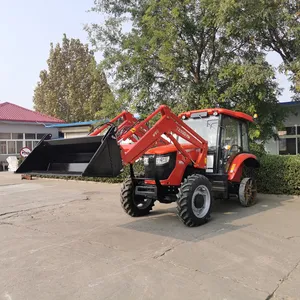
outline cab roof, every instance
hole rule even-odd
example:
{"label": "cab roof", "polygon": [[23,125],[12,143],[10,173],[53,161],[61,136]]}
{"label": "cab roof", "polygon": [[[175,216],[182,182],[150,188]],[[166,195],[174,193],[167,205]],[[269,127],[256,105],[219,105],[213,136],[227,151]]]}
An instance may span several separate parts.
{"label": "cab roof", "polygon": [[183,117],[190,118],[192,114],[202,113],[206,112],[209,115],[221,114],[230,116],[234,118],[241,119],[249,122],[253,122],[253,117],[250,116],[250,115],[240,112],[222,108],[207,108],[209,109],[194,110],[186,112],[180,113],[179,116],[181,118]]}

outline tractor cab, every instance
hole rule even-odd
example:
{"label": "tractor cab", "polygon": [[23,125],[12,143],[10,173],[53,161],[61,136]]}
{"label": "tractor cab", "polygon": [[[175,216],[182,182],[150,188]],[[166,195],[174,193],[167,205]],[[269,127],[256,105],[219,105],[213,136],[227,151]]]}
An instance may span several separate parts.
{"label": "tractor cab", "polygon": [[[207,167],[206,172],[213,173],[227,173],[229,165],[235,157],[240,153],[249,153],[248,128],[248,123],[253,121],[252,117],[243,113],[220,108],[214,109],[206,109],[188,112],[180,114],[179,117],[190,127],[208,142]],[[178,142],[182,143],[186,142],[182,138],[178,138]]]}

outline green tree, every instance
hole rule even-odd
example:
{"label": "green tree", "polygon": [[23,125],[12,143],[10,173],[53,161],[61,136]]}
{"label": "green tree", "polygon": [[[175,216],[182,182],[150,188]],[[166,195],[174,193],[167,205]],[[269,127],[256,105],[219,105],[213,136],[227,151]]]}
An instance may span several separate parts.
{"label": "green tree", "polygon": [[33,100],[35,109],[40,112],[63,119],[68,122],[91,120],[95,118],[96,114],[101,108],[102,102],[104,98],[112,96],[105,74],[95,60],[93,52],[89,50],[87,45],[82,44],[79,39],[69,39],[64,34],[62,43],[55,46],[51,44],[49,59],[47,60],[48,70],[42,70],[40,73],[40,79],[34,92],[34,96]]}
{"label": "green tree", "polygon": [[[283,117],[277,103],[277,97],[280,92],[274,79],[274,69],[265,61],[265,55],[254,45],[238,38],[232,38],[222,24],[223,20],[220,16],[220,8],[221,0],[160,0],[140,0],[132,1],[122,0],[115,2],[107,0],[96,0],[93,10],[98,12],[107,14],[108,18],[104,25],[96,24],[87,27],[93,43],[104,52],[104,58],[103,67],[114,77],[118,96],[142,114],[148,114],[159,104],[169,104],[176,112],[185,110],[218,105],[233,109],[238,109],[252,114],[256,111],[259,115],[259,125],[251,132],[254,138],[266,139],[273,134],[272,127],[281,122]],[[132,26],[131,30],[127,32],[122,31],[123,22],[130,22]]]}
{"label": "green tree", "polygon": [[222,26],[226,29],[227,35],[235,39],[252,45],[257,48],[260,48],[266,51],[274,51],[280,55],[282,62],[280,70],[288,74],[293,83],[292,89],[295,93],[295,100],[299,99],[300,95],[300,81],[299,83],[300,74],[300,4],[299,0],[221,0],[218,17]]}

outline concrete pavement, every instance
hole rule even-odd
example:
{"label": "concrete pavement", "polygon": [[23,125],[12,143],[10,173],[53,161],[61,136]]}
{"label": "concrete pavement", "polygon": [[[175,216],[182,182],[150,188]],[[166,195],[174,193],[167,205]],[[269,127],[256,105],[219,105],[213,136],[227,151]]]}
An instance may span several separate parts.
{"label": "concrete pavement", "polygon": [[124,213],[119,203],[120,184],[91,183],[40,179],[31,181],[21,181],[20,176],[0,171],[0,300],[101,299],[238,299],[300,299],[300,198],[291,196],[259,195],[259,204],[250,208],[242,208],[234,201],[216,203],[212,219],[208,224],[197,228],[187,228],[176,218],[175,205],[156,204],[154,210],[149,217],[139,218],[131,218]]}

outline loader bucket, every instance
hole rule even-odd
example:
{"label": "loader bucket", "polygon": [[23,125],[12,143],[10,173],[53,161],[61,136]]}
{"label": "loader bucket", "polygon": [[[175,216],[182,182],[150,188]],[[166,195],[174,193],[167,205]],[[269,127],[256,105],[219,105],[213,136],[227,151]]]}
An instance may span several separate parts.
{"label": "loader bucket", "polygon": [[111,177],[118,176],[123,168],[120,149],[115,136],[116,127],[111,127],[104,136],[90,136],[78,138],[64,139],[57,139],[51,140],[51,135],[45,136],[38,144],[18,168],[16,173],[38,175],[67,176]]}

